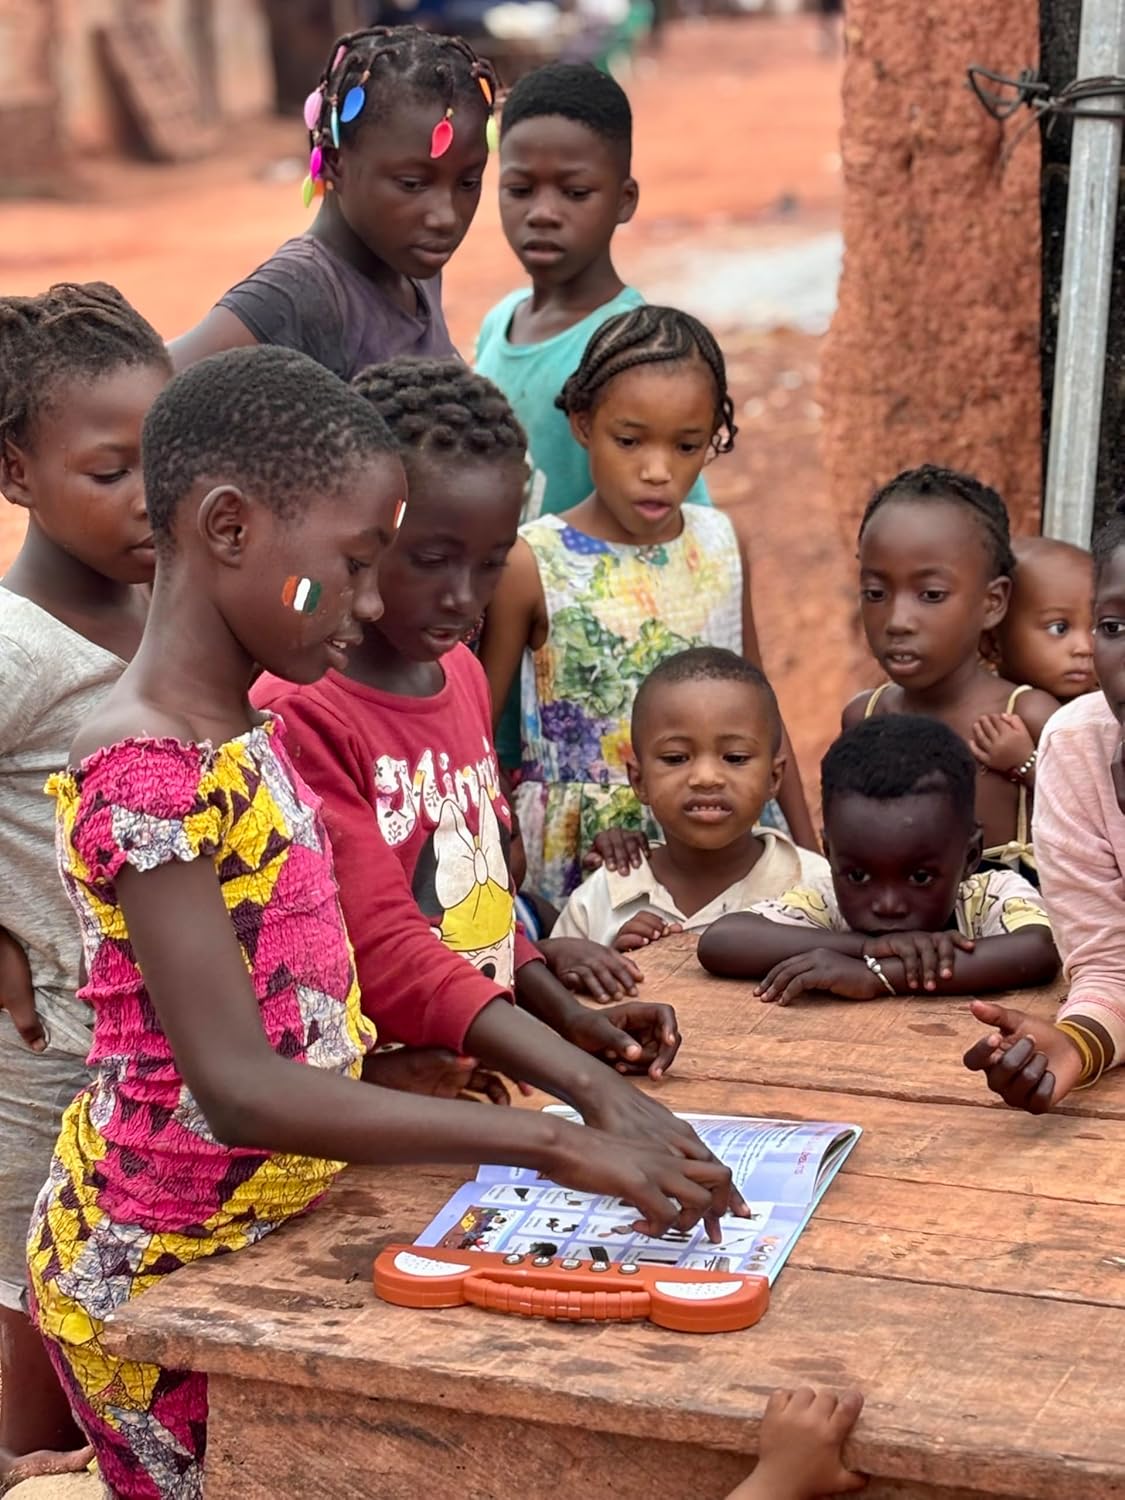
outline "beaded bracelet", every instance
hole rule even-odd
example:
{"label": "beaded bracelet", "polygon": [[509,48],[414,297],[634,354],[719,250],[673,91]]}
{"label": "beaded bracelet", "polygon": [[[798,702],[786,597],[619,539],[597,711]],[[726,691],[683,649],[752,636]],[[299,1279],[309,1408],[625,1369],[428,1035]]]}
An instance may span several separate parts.
{"label": "beaded bracelet", "polygon": [[869,969],[880,981],[888,993],[893,996],[897,996],[897,992],[878,959],[870,955],[864,955],[864,962]]}
{"label": "beaded bracelet", "polygon": [[1020,782],[1035,766],[1039,756],[1039,751],[1036,747],[1025,762],[1010,772],[1010,779],[1016,782]]}

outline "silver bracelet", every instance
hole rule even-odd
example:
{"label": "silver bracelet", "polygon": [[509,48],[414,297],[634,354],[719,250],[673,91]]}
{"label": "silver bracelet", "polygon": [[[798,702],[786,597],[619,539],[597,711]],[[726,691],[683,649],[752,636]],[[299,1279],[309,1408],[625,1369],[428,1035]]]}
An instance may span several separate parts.
{"label": "silver bracelet", "polygon": [[1010,773],[1011,779],[1015,781],[1020,781],[1034,768],[1039,756],[1039,751],[1036,747],[1025,762]]}
{"label": "silver bracelet", "polygon": [[869,969],[880,981],[888,993],[893,996],[897,996],[897,992],[884,970],[878,959],[870,955],[864,955],[864,962]]}

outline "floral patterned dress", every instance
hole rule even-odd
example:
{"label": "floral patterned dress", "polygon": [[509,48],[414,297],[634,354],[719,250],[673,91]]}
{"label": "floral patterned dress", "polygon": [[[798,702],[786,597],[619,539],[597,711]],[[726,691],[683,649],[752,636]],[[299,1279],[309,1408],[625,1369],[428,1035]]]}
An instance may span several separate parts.
{"label": "floral patterned dress", "polygon": [[327,1189],[342,1163],[224,1146],[215,1138],[181,1075],[146,990],[115,892],[116,876],[126,864],[144,872],[169,862],[205,859],[213,864],[257,999],[263,1030],[274,1049],[292,1061],[355,1077],[375,1035],[359,1008],[359,993],[318,800],[292,768],[274,718],[217,748],[167,739],[128,740],[96,752],[76,771],[54,776],[60,871],[81,925],[89,981],[79,995],[94,1008],[93,1083],[67,1108],[49,1177],[36,1204],[28,1244],[33,1313],[76,1415],[94,1446],[105,1487],[120,1500],[199,1500],[207,1413],[206,1376],[119,1359],[102,1344],[102,1330],[116,1309],[188,1262],[248,1246],[308,1207]]}
{"label": "floral patterned dress", "polygon": [[691,646],[710,645],[742,652],[742,563],[731,521],[719,511],[686,504],[682,534],[671,542],[648,546],[611,543],[585,535],[557,516],[545,516],[520,528],[538,563],[549,622],[548,637],[539,651],[525,653],[521,681],[522,765],[515,801],[528,859],[527,887],[559,904],[581,883],[581,857],[600,831],[615,826],[634,827],[658,837],[659,830],[631,791],[625,769],[633,701],[641,682],[660,661]]}

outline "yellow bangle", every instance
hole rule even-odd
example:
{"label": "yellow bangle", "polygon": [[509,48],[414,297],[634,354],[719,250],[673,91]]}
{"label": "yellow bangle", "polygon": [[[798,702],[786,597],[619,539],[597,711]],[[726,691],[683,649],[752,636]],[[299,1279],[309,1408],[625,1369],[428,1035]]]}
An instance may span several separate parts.
{"label": "yellow bangle", "polygon": [[1078,1082],[1074,1086],[1075,1091],[1092,1087],[1100,1078],[1106,1069],[1108,1061],[1101,1039],[1094,1033],[1073,1020],[1059,1020],[1054,1026],[1075,1044],[1082,1058],[1083,1066]]}

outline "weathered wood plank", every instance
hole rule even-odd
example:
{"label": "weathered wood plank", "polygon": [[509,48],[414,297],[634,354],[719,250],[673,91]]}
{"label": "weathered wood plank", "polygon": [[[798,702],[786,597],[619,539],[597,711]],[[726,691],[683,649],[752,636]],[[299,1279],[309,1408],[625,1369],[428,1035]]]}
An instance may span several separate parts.
{"label": "weathered wood plank", "polygon": [[861,1386],[870,1398],[856,1441],[856,1462],[879,1477],[1040,1500],[1107,1500],[1125,1489],[1125,1410],[1117,1395],[1125,1313],[1118,1309],[791,1267],[782,1275],[765,1322],[745,1333],[694,1340],[642,1326],[564,1327],[502,1320],[465,1310],[437,1313],[395,1308],[375,1302],[367,1276],[381,1234],[376,1221],[335,1214],[329,1244],[313,1218],[290,1226],[259,1247],[181,1272],[118,1317],[112,1336],[115,1346],[174,1367],[192,1366],[228,1376],[340,1392],[347,1404],[362,1396],[518,1421],[546,1411],[557,1426],[748,1452],[765,1397],[777,1385]]}
{"label": "weathered wood plank", "polygon": [[[865,1003],[810,998],[785,1008],[763,1005],[753,994],[754,983],[714,979],[694,961],[695,939],[683,934],[644,950],[644,997],[674,1003],[685,1039],[674,1068],[676,1077],[839,1092],[925,1102],[984,1105],[999,1111],[1005,1108],[961,1062],[963,1053],[983,1032],[969,1011],[967,997],[920,999],[905,996]],[[1125,1119],[1125,1075],[1112,1074],[1092,1093],[1073,1094],[1059,1113]],[[1001,1002],[1047,1017],[1054,1016],[1062,989],[1059,985],[995,998]]]}
{"label": "weathered wood plank", "polygon": [[[999,1292],[1125,1307],[1125,1206],[1072,1203],[982,1188],[952,1187],[845,1170],[828,1192],[790,1257],[789,1266]],[[325,1208],[325,1216],[340,1213],[364,1217],[383,1243],[397,1237],[412,1239],[424,1224],[419,1183],[403,1184],[391,1172],[371,1172],[344,1183]],[[426,1201],[437,1207],[457,1180],[455,1176],[426,1182]],[[326,1245],[336,1239],[339,1232],[326,1216],[321,1234]]]}
{"label": "weathered wood plank", "polygon": [[[277,1500],[278,1496],[299,1493],[301,1500],[336,1500],[341,1494],[378,1496],[380,1500],[417,1500],[419,1494],[487,1500],[567,1500],[579,1494],[586,1500],[692,1500],[726,1494],[753,1466],[748,1456],[645,1438],[637,1439],[552,1425],[549,1407],[519,1422],[431,1406],[356,1398],[342,1408],[334,1394],[217,1377],[211,1381],[212,1414],[206,1470],[206,1500]],[[865,1500],[980,1500],[980,1493],[877,1480],[864,1489]]]}

